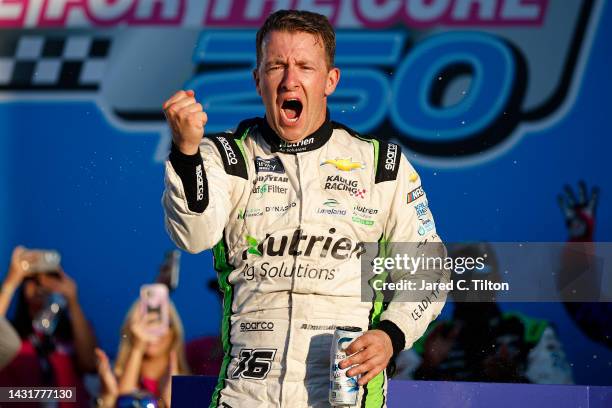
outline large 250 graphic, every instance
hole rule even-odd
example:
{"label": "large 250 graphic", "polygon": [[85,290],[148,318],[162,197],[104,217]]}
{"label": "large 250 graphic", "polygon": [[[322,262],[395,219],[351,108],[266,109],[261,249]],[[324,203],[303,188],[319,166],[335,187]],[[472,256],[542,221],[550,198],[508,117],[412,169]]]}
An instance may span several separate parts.
{"label": "large 250 graphic", "polygon": [[[434,35],[414,44],[406,31],[380,31],[376,32],[342,32],[337,35],[336,64],[342,69],[341,82],[335,94],[330,99],[330,109],[334,118],[360,131],[394,135],[412,150],[436,156],[471,154],[498,143],[510,134],[520,119],[520,103],[525,90],[525,63],[518,49],[499,37],[481,32],[456,32]],[[186,85],[200,95],[209,115],[216,119],[207,126],[213,131],[221,131],[232,128],[240,118],[264,114],[259,98],[254,89],[252,71],[255,61],[253,49],[254,32],[246,31],[207,31],[202,34],[194,53],[194,62],[200,70]]]}

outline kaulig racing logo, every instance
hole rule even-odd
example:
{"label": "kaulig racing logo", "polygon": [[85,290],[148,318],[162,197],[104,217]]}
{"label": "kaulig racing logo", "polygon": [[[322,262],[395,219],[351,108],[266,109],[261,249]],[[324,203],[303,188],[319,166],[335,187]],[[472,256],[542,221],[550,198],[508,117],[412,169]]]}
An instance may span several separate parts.
{"label": "kaulig racing logo", "polygon": [[359,259],[366,251],[364,242],[354,242],[350,239],[345,237],[337,237],[335,228],[330,228],[327,235],[313,235],[303,234],[302,230],[296,229],[291,236],[286,235],[274,236],[268,234],[264,239],[260,241],[254,237],[247,235],[245,239],[248,247],[242,252],[242,259],[246,260],[249,254],[259,257],[283,257],[292,256],[313,257],[321,259],[329,256],[338,260],[344,260],[352,257]]}
{"label": "kaulig racing logo", "polygon": [[[160,162],[166,158],[170,137],[160,105],[177,89],[193,88],[211,119],[206,132],[218,132],[234,128],[241,119],[264,115],[251,75],[256,59],[254,45],[255,31],[272,11],[283,8],[305,9],[325,14],[337,30],[336,64],[342,69],[342,81],[328,102],[332,118],[363,133],[394,137],[417,163],[453,166],[485,161],[500,156],[527,134],[551,127],[571,109],[578,91],[604,2],[600,0],[529,1],[399,0],[392,1],[348,0],[317,2],[302,0],[187,0],[165,1],[128,0],[116,1],[77,0],[73,1],[0,1],[0,28],[3,42],[0,48],[0,101],[39,101],[95,103],[108,122],[127,133],[161,134],[155,156]],[[260,170],[282,172],[271,165],[261,163]],[[222,144],[230,163],[236,160]],[[387,156],[384,166],[393,165]]]}

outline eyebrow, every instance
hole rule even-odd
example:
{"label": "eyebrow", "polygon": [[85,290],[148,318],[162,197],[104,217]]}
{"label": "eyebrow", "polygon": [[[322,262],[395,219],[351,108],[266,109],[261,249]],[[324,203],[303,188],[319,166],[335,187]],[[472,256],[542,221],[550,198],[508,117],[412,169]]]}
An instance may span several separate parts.
{"label": "eyebrow", "polygon": [[[265,64],[266,67],[276,65],[287,65],[287,64],[284,59],[278,58],[277,59],[273,59],[269,61]],[[299,60],[297,62],[296,60],[296,65],[300,66],[309,65],[314,65],[316,61]]]}
{"label": "eyebrow", "polygon": [[285,61],[280,59],[273,59],[275,60],[271,60],[266,63],[265,66],[278,65],[285,65]]}

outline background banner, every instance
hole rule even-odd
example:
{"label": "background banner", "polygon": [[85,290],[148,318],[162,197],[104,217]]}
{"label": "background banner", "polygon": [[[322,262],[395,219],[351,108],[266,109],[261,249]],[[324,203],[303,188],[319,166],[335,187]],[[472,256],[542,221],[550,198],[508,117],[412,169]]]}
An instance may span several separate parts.
{"label": "background banner", "polygon": [[[114,354],[123,316],[137,295],[140,284],[153,281],[166,249],[174,247],[165,234],[160,200],[163,187],[163,162],[171,140],[160,105],[179,88],[193,88],[209,116],[208,132],[234,128],[241,119],[263,114],[252,78],[255,56],[255,32],[272,10],[295,7],[325,14],[337,29],[336,62],[342,72],[339,88],[330,99],[331,118],[362,132],[398,142],[419,173],[443,241],[564,242],[568,239],[566,220],[556,201],[566,182],[574,186],[581,180],[602,190],[593,220],[595,241],[612,241],[610,126],[612,8],[602,0],[275,0],[68,0],[0,0],[0,224],[0,261],[7,266],[14,245],[60,250],[65,270],[78,282],[81,301],[95,328],[102,347]],[[552,321],[557,328],[579,383],[610,384],[612,377],[612,352],[583,335],[560,304],[520,304],[506,306]],[[188,339],[217,332],[220,320],[218,297],[207,289],[207,282],[214,274],[209,253],[183,256],[181,283],[173,298],[183,319]]]}

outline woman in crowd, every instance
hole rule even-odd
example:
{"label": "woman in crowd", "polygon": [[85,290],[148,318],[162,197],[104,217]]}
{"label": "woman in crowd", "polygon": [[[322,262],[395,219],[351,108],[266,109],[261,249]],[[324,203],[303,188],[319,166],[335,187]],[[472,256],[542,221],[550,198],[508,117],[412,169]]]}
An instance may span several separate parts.
{"label": "woman in crowd", "polygon": [[[155,319],[143,313],[137,301],[131,308],[127,315],[121,332],[122,334],[114,370],[117,381],[116,393],[120,396],[129,395],[143,391],[150,393],[163,403],[166,407],[170,407],[171,375],[189,375],[189,369],[185,356],[184,337],[182,324],[179,316],[173,304],[169,302],[169,329],[161,335],[150,334],[155,330],[150,330],[155,324]],[[113,400],[106,395],[104,399],[109,402]]]}
{"label": "woman in crowd", "polygon": [[[31,273],[24,259],[34,253],[22,247],[16,247],[13,251],[8,273],[3,281],[0,293],[0,316],[5,316],[15,294],[18,296],[15,316],[11,323],[21,338],[21,346],[17,355],[0,373],[0,386],[39,386],[76,387],[76,403],[60,403],[58,407],[88,407],[91,400],[83,384],[83,374],[96,371],[96,359],[94,351],[96,343],[93,331],[86,319],[78,300],[77,285],[59,266],[54,270]],[[47,307],[52,296],[62,305],[55,308],[59,313],[56,321],[49,326],[48,320],[43,325],[45,330],[35,329],[37,317],[42,310]]]}

